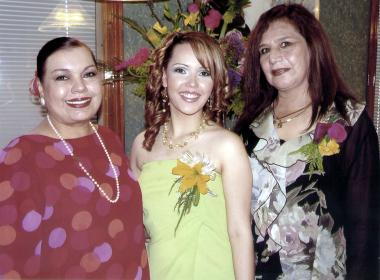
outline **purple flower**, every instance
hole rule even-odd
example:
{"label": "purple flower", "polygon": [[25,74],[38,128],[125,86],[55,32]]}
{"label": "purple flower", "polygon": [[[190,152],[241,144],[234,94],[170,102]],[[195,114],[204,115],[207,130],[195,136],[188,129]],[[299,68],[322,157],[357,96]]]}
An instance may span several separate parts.
{"label": "purple flower", "polygon": [[227,57],[231,60],[230,63],[234,65],[238,64],[241,59],[242,59],[245,49],[245,48],[242,41],[242,35],[240,31],[235,30],[233,31],[228,32],[223,40],[223,42],[226,46],[225,48],[227,53]]}
{"label": "purple flower", "polygon": [[331,124],[325,123],[317,123],[314,135],[314,142],[319,143],[322,139],[327,133],[328,129],[330,128]]}
{"label": "purple flower", "polygon": [[140,66],[149,58],[150,52],[148,48],[141,48],[139,51],[130,58],[126,60],[123,61],[115,66],[115,70],[118,71],[125,69],[130,66],[136,67]]}
{"label": "purple flower", "polygon": [[188,12],[191,13],[197,13],[199,10],[199,8],[197,4],[193,3],[192,3],[188,5]]}
{"label": "purple flower", "polygon": [[239,85],[241,81],[241,77],[242,78],[240,74],[232,69],[228,69],[228,76],[229,82],[232,87],[235,87]]}
{"label": "purple flower", "polygon": [[337,123],[333,123],[327,132],[328,136],[332,139],[335,139],[337,143],[341,143],[342,142],[346,139],[347,135],[347,133],[343,125],[339,123],[335,122]]}
{"label": "purple flower", "polygon": [[208,12],[207,16],[204,17],[204,22],[206,27],[212,30],[213,30],[218,27],[222,18],[222,14],[217,10],[216,9],[212,9]]}
{"label": "purple flower", "polygon": [[337,122],[333,123],[317,123],[314,136],[314,142],[319,143],[325,135],[328,135],[330,139],[335,139],[337,143],[341,143],[342,142],[346,139],[347,135],[347,133],[343,125]]}

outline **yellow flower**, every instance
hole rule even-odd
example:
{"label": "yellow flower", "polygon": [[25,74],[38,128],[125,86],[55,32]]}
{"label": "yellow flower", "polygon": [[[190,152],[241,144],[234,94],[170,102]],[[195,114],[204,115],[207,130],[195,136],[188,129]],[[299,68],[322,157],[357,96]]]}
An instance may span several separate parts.
{"label": "yellow flower", "polygon": [[160,44],[161,40],[161,39],[153,29],[149,29],[147,33],[146,34],[147,37],[152,44],[157,47]]}
{"label": "yellow flower", "polygon": [[334,140],[336,139],[330,139],[328,142],[325,138],[319,143],[318,147],[319,151],[322,156],[330,156],[336,154],[340,152],[339,148],[339,144]]}
{"label": "yellow flower", "polygon": [[168,28],[165,26],[161,26],[159,22],[157,22],[153,25],[153,29],[160,33],[160,34],[164,35],[168,33]]}
{"label": "yellow flower", "polygon": [[172,174],[182,176],[181,184],[179,190],[182,194],[183,193],[195,186],[196,186],[201,194],[207,194],[208,190],[206,184],[210,180],[210,176],[201,174],[202,166],[203,168],[203,163],[198,163],[192,167],[178,160],[177,161],[177,166],[172,169]]}
{"label": "yellow flower", "polygon": [[197,13],[191,13],[187,16],[185,17],[184,21],[184,25],[186,26],[188,25],[193,26],[197,23],[198,19],[198,16],[199,12],[195,12]]}

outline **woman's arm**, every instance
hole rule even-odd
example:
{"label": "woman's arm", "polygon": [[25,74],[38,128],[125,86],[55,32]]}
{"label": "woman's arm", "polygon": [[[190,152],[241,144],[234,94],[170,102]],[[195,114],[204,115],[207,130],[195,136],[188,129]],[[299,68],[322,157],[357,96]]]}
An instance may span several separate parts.
{"label": "woman's arm", "polygon": [[223,141],[220,153],[222,155],[221,164],[221,169],[226,205],[228,233],[232,249],[235,276],[237,280],[245,279],[254,280],[254,253],[250,214],[251,200],[252,175],[247,155],[243,144],[238,136],[226,131],[226,136],[222,137]]}
{"label": "woman's arm", "polygon": [[141,155],[143,147],[142,145],[144,138],[144,132],[141,132],[140,134],[136,136],[133,143],[130,156],[130,167],[137,179],[139,177],[141,170],[140,166],[142,165],[140,163],[141,159]]}
{"label": "woman's arm", "polygon": [[343,151],[347,180],[346,198],[345,233],[347,240],[347,279],[378,279],[379,275],[379,252],[380,246],[379,242],[380,234],[380,169],[378,144],[376,132],[366,112],[363,112],[348,137]]}

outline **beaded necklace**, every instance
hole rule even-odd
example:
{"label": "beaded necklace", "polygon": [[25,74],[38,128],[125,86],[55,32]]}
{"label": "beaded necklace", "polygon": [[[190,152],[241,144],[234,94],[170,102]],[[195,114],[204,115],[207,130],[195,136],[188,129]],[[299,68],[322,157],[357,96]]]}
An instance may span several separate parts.
{"label": "beaded necklace", "polygon": [[180,143],[174,144],[172,139],[169,137],[168,132],[168,125],[169,119],[168,121],[164,123],[162,137],[162,143],[166,146],[171,150],[179,149],[185,147],[189,142],[192,138],[197,139],[201,131],[205,128],[206,124],[206,122],[204,118],[203,117],[200,126],[194,131],[190,133],[190,135],[185,138],[182,143]]}
{"label": "beaded necklace", "polygon": [[95,185],[99,190],[104,197],[111,203],[116,203],[118,200],[120,196],[120,189],[118,177],[116,171],[109,154],[106,148],[104,143],[93,124],[90,121],[89,123],[96,136],[100,143],[107,158],[113,172],[116,184],[116,196],[114,199],[110,198],[98,183],[79,160],[75,157],[73,151],[72,151],[67,143],[52,123],[50,119],[49,115],[47,115],[47,120],[50,126],[54,132],[64,145],[66,149],[69,153],[77,162],[80,168]]}

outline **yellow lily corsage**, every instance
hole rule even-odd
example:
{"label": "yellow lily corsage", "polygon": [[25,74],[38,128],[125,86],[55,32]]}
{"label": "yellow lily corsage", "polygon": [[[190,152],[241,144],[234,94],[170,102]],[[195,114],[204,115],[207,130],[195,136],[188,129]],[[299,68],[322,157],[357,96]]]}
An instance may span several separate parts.
{"label": "yellow lily corsage", "polygon": [[172,174],[180,176],[175,181],[171,187],[169,194],[177,184],[179,184],[178,191],[180,194],[177,202],[174,207],[180,216],[175,229],[176,232],[183,217],[190,212],[192,206],[198,206],[200,199],[200,194],[204,195],[208,194],[215,195],[207,188],[207,182],[215,179],[215,167],[206,157],[198,154],[194,155],[189,152],[185,152],[177,161],[177,165],[172,170]]}

